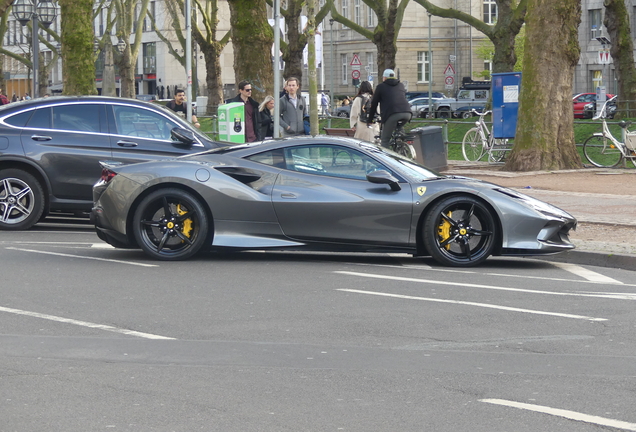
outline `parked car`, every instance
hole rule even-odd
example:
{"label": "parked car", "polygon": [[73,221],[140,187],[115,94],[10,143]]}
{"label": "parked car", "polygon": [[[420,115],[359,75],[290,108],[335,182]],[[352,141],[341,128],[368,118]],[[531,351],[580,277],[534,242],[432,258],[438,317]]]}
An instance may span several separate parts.
{"label": "parked car", "polygon": [[[411,110],[414,118],[425,118],[428,111],[428,105],[429,101],[428,97],[415,98],[408,101],[411,106]],[[438,98],[432,97],[431,99],[432,103],[442,99],[443,98]]]}
{"label": "parked car", "polygon": [[273,140],[224,148],[161,162],[149,162],[105,169],[94,188],[95,206],[91,215],[100,238],[117,248],[140,248],[150,257],[160,260],[185,260],[202,250],[228,251],[249,249],[396,252],[430,256],[443,265],[462,267],[478,265],[492,255],[539,255],[559,252],[574,248],[568,237],[569,230],[576,226],[576,218],[549,204],[497,185],[458,176],[443,176],[391,151],[361,140],[320,136]]}
{"label": "parked car", "polygon": [[[596,101],[596,93],[580,93],[573,96],[573,104],[574,118],[591,118],[586,116],[585,107],[588,103]],[[614,95],[612,94],[607,94],[605,99],[611,99]]]}
{"label": "parked car", "polygon": [[[409,101],[418,98],[423,98],[428,99],[428,91],[413,91],[411,92],[406,92],[406,97],[407,101]],[[442,93],[438,92],[431,92],[431,97],[437,99],[441,99],[445,97],[446,96]]]}
{"label": "parked car", "polygon": [[460,89],[457,94],[457,98],[446,98],[438,100],[434,104],[434,110],[436,117],[443,118],[449,118],[455,114],[460,108],[464,109],[484,106],[488,99],[491,91],[487,89],[474,89]]}
{"label": "parked car", "polygon": [[159,105],[132,99],[92,96],[88,97],[53,97],[36,99],[0,107],[0,230],[13,230],[28,229],[50,212],[63,211],[79,213],[91,211],[92,205],[92,186],[99,178],[101,171],[100,160],[111,160],[126,163],[168,158],[215,148],[225,144],[212,141],[168,109]]}
{"label": "parked car", "polygon": [[[614,96],[606,101],[606,105],[605,118],[613,119],[616,113],[617,109],[617,96]],[[595,101],[589,103],[585,105],[584,110],[584,118],[589,119],[594,117],[597,113],[597,102]],[[602,108],[602,104],[601,106],[598,108]]]}
{"label": "parked car", "polygon": [[336,112],[336,116],[346,118],[350,118],[351,104],[348,105],[346,105],[337,107]]}
{"label": "parked car", "polygon": [[466,119],[470,118],[474,116],[473,110],[474,110],[479,113],[482,113],[485,108],[485,105],[477,105],[475,106],[465,106],[457,108],[453,116],[457,118],[462,118]]}

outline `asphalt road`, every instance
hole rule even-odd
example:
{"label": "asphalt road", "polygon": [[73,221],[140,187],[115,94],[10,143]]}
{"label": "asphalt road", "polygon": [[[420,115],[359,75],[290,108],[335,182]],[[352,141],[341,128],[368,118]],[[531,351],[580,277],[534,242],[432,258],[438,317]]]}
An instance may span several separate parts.
{"label": "asphalt road", "polygon": [[1,295],[0,300],[0,431],[269,431],[465,431],[478,432],[595,431],[618,430],[636,431],[636,288],[634,272],[606,268],[584,267],[527,259],[490,258],[483,266],[468,270],[441,268],[431,260],[399,255],[322,254],[255,252],[226,255],[207,254],[186,262],[152,262],[140,252],[106,248],[86,225],[61,226],[41,224],[29,232],[0,232]]}

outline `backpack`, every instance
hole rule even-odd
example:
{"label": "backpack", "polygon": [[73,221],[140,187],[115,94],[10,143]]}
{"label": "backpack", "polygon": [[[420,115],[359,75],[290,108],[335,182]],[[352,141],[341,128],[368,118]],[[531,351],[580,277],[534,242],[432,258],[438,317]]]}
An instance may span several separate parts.
{"label": "backpack", "polygon": [[9,104],[10,103],[8,99],[5,95],[0,94],[0,105],[2,105]]}
{"label": "backpack", "polygon": [[362,96],[362,100],[360,114],[360,121],[363,123],[368,123],[372,117],[371,112],[371,110],[372,102],[370,97],[366,97]]}

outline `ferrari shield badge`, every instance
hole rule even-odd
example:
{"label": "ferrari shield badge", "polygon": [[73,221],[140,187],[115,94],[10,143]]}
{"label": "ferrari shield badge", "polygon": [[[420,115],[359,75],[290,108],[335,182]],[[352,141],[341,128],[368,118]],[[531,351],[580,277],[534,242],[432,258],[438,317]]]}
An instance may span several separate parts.
{"label": "ferrari shield badge", "polygon": [[417,188],[417,192],[419,196],[423,196],[425,193],[427,188],[423,186],[421,186]]}

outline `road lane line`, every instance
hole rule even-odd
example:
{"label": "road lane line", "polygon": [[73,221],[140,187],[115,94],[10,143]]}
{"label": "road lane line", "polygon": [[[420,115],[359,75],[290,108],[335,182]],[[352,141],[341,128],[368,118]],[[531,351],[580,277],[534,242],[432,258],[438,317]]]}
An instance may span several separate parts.
{"label": "road lane line", "polygon": [[168,337],[119,328],[111,326],[93,323],[39,313],[4,307],[0,306],[0,312],[5,312],[20,315],[28,316],[57,322],[71,324],[79,326],[97,329],[132,336],[143,337],[141,338],[151,339],[174,340],[175,338]]}
{"label": "road lane line", "polygon": [[335,289],[338,291],[355,293],[388,297],[403,299],[453,304],[473,306],[485,308],[495,309],[508,311],[542,315],[554,316],[566,318],[578,319],[592,321],[608,321],[604,318],[599,318],[577,315],[542,311],[510,307],[484,303],[450,300],[412,296],[388,293],[350,289]]}
{"label": "road lane line", "polygon": [[363,277],[401,281],[422,283],[429,284],[446,285],[458,287],[466,287],[482,289],[486,289],[515,292],[561,296],[585,297],[596,298],[602,298],[626,300],[636,300],[636,294],[630,293],[591,294],[584,292],[559,292],[535,290],[477,284],[456,282],[450,282],[435,280],[382,275],[344,271],[336,271],[333,273]]}
{"label": "road lane line", "polygon": [[131,265],[146,267],[158,267],[158,265],[141,263],[126,261],[93,257],[81,256],[61,253],[35,250],[27,249],[12,247],[7,247],[7,249],[26,252],[52,255],[66,257],[85,259],[95,260],[109,262]]}
{"label": "road lane line", "polygon": [[486,403],[510,407],[542,413],[554,416],[562,417],[568,419],[593,424],[619,429],[631,431],[636,431],[636,423],[632,423],[591,415],[589,415],[573,411],[537,405],[497,399],[481,399],[478,401]]}
{"label": "road lane line", "polygon": [[593,271],[574,264],[569,263],[565,263],[553,262],[552,265],[574,274],[588,280],[596,282],[607,283],[621,284],[623,283],[614,279]]}

